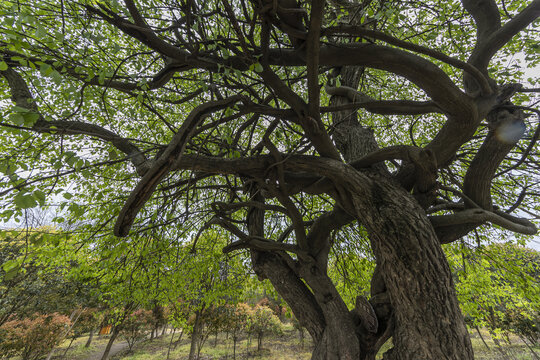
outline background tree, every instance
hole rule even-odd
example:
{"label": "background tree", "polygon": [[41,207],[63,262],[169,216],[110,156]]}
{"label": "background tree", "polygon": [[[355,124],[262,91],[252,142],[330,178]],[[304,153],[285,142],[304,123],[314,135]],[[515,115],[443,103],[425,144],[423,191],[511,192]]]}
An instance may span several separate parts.
{"label": "background tree", "polygon": [[132,349],[134,344],[138,341],[142,340],[147,337],[149,331],[153,331],[154,319],[151,311],[142,309],[138,309],[128,314],[122,323],[122,327],[120,332],[122,336],[126,339],[130,352]]}
{"label": "background tree", "polygon": [[282,334],[282,326],[281,322],[272,309],[266,306],[256,305],[249,314],[249,327],[248,332],[255,334],[257,339],[257,351],[262,351],[263,347],[262,347],[264,335],[268,336],[270,334]]}
{"label": "background tree", "polygon": [[510,332],[516,334],[524,341],[535,356],[532,346],[537,345],[540,332],[539,322],[540,316],[540,292],[537,286],[529,286],[540,281],[539,253],[534,250],[515,245],[511,243],[505,244],[492,244],[474,249],[459,249],[463,246],[457,246],[447,247],[450,254],[449,260],[456,276],[456,289],[462,309],[468,323],[480,333],[479,328],[487,328],[499,350],[503,351],[498,340],[504,339],[508,341]]}
{"label": "background tree", "polygon": [[34,316],[25,318],[21,320],[15,319],[11,319],[0,326],[0,351],[3,357],[8,358],[19,354],[23,360],[36,360],[44,358],[50,351],[64,339],[66,331],[70,325],[70,319],[66,316],[56,313],[44,315],[36,314]]}
{"label": "background tree", "polygon": [[[100,261],[114,258],[145,238],[166,249],[170,242],[220,225],[235,237],[223,250],[228,253],[248,249],[257,277],[269,279],[316,343],[314,359],[373,359],[381,345],[392,335],[394,347],[384,356],[388,359],[473,359],[472,350],[441,243],[450,243],[470,233],[489,231],[492,224],[512,232],[534,235],[537,227],[524,217],[533,218],[538,198],[536,144],[540,131],[529,115],[536,112],[522,69],[505,66],[518,50],[531,67],[537,64],[535,30],[528,26],[539,16],[540,0],[500,2],[494,0],[430,2],[406,1],[324,2],[218,0],[204,1],[129,1],[1,2],[0,72],[4,97],[3,144],[0,166],[4,219],[20,219],[25,208],[55,205],[61,210],[55,220],[67,227],[77,222],[82,244],[90,245],[101,234],[131,235],[124,240],[112,239],[113,251],[100,250]],[[327,270],[331,249],[344,243],[368,242],[376,262],[370,286],[370,302],[360,293],[351,312]],[[351,223],[358,227],[354,237],[336,237]],[[169,228],[173,236],[147,237],[153,230]],[[165,260],[140,256],[140,267]]]}

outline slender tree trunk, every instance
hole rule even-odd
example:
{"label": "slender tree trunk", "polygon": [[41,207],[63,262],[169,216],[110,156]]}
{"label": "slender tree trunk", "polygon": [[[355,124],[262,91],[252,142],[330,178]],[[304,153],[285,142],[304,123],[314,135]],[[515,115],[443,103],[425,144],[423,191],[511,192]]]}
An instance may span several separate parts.
{"label": "slender tree trunk", "polygon": [[92,342],[95,330],[95,328],[92,328],[90,331],[89,337],[84,347],[87,348],[89,348]]}
{"label": "slender tree trunk", "polygon": [[263,333],[259,333],[258,335],[257,342],[257,350],[259,353],[262,349],[262,345]]}
{"label": "slender tree trunk", "polygon": [[195,321],[193,326],[193,330],[191,340],[190,351],[189,356],[189,360],[195,360],[197,355],[197,346],[199,339],[200,335],[201,311],[199,310],[195,312]]}
{"label": "slender tree trunk", "polygon": [[101,358],[101,360],[107,360],[108,357],[113,344],[118,335],[120,331],[120,326],[115,326],[111,334],[111,336],[108,342],[104,352]]}
{"label": "slender tree trunk", "polygon": [[[73,328],[77,322],[79,318],[82,313],[86,308],[84,309],[77,309],[72,312],[70,316],[70,321],[72,321],[70,327],[66,330],[61,339],[64,340],[65,338]],[[56,349],[54,346],[53,348],[46,358],[46,360],[50,360],[52,357]],[[74,321],[73,319],[77,313],[78,311],[78,314]],[[70,343],[69,347],[70,346],[74,339]]]}
{"label": "slender tree trunk", "polygon": [[478,326],[475,326],[475,328],[484,345],[485,345],[488,350],[490,350],[490,349],[483,336],[481,333],[481,332]]}
{"label": "slender tree trunk", "polygon": [[171,340],[170,340],[167,353],[167,357],[166,360],[169,360],[171,348],[173,343],[174,335],[176,331],[176,328],[174,328],[171,336]]}
{"label": "slender tree trunk", "polygon": [[518,334],[519,337],[528,348],[530,351],[534,359],[539,360],[540,360],[540,357],[528,343],[526,339],[520,335]]}
{"label": "slender tree trunk", "polygon": [[179,343],[180,343],[184,333],[184,329],[182,328],[180,332],[179,337],[174,343],[174,347],[173,350],[175,350]]}
{"label": "slender tree trunk", "polygon": [[233,335],[233,360],[237,359],[236,358],[235,355],[236,357],[236,351],[237,337]]}
{"label": "slender tree trunk", "polygon": [[64,352],[62,356],[64,358],[71,347],[75,339],[75,337],[72,337],[70,342],[68,346]]}

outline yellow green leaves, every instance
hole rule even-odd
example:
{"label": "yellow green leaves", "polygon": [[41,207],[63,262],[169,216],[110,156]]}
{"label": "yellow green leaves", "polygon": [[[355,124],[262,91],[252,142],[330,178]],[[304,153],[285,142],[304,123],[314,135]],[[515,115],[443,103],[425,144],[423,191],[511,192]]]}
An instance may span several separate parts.
{"label": "yellow green leaves", "polygon": [[21,265],[19,260],[17,259],[13,259],[5,262],[2,266],[2,268],[5,273],[3,277],[3,280],[8,281],[13,279],[18,273],[20,269]]}
{"label": "yellow green leaves", "polygon": [[249,70],[254,71],[258,73],[262,72],[263,70],[263,66],[258,62],[256,63],[254,63],[249,66]]}

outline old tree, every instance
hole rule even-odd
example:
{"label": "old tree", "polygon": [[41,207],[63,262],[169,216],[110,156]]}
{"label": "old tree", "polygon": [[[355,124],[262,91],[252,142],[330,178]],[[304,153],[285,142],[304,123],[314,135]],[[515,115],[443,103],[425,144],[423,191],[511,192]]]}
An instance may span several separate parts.
{"label": "old tree", "polygon": [[[0,67],[2,103],[2,219],[23,218],[27,208],[59,205],[58,223],[76,223],[78,231],[92,236],[113,231],[119,238],[164,228],[181,229],[187,237],[196,237],[209,228],[223,228],[233,235],[224,252],[248,251],[253,269],[260,278],[268,278],[315,341],[313,359],[371,359],[383,343],[392,336],[393,346],[384,359],[473,359],[471,344],[455,295],[451,274],[441,246],[472,234],[478,236],[495,227],[506,233],[535,234],[534,207],[538,200],[538,123],[534,107],[535,79],[526,79],[523,68],[537,65],[538,36],[532,24],[540,13],[540,0],[385,1],[207,0],[1,1]],[[369,299],[358,295],[355,309],[349,309],[327,273],[331,249],[368,240],[376,263]],[[337,236],[353,226],[355,236]]]}

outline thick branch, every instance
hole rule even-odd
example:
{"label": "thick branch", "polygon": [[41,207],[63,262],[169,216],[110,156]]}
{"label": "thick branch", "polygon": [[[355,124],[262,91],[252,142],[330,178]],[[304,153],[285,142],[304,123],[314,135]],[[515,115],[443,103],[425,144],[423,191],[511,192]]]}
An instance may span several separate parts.
{"label": "thick branch", "polygon": [[[320,47],[320,66],[339,66],[354,65],[370,67],[388,71],[407,78],[425,91],[434,101],[438,105],[448,113],[461,116],[463,121],[469,118],[470,114],[474,112],[474,105],[471,99],[461,91],[443,71],[431,62],[411,53],[394,48],[371,44],[333,44]],[[298,51],[292,50],[270,50],[269,63],[274,65],[293,66],[300,66],[305,65],[305,55]]]}
{"label": "thick branch", "polygon": [[475,208],[477,209],[469,209],[450,215],[446,215],[430,216],[429,219],[434,227],[438,227],[455,226],[467,224],[480,224],[486,222],[490,222],[511,231],[529,235],[533,235],[537,233],[536,226],[527,220],[513,217],[507,214],[504,216],[500,213],[491,212],[486,210]]}
{"label": "thick branch", "polygon": [[424,47],[419,45],[395,38],[394,37],[376,30],[372,30],[362,26],[340,25],[341,26],[331,27],[324,30],[325,35],[345,33],[351,35],[365,36],[384,41],[389,44],[395,45],[401,48],[424,54],[458,68],[467,72],[476,79],[476,80],[481,86],[483,92],[486,96],[492,92],[491,88],[484,74],[472,65],[457,59],[453,58],[433,49]]}
{"label": "thick branch", "polygon": [[320,116],[319,111],[319,102],[320,90],[318,81],[319,73],[319,59],[320,37],[321,28],[323,19],[323,15],[325,0],[313,0],[311,3],[311,10],[310,25],[307,37],[306,47],[307,61],[307,75],[308,97],[309,115],[314,118],[318,118]]}
{"label": "thick branch", "polygon": [[[493,55],[514,37],[518,33],[529,25],[540,16],[540,0],[535,0],[511,20],[500,28],[500,18],[497,22],[498,14],[497,8],[497,17],[491,17],[493,10],[488,13],[479,10],[475,17],[478,28],[478,43],[469,61],[469,63],[484,71],[487,67]],[[491,7],[496,6],[490,0]],[[488,1],[480,1],[483,3]]]}
{"label": "thick branch", "polygon": [[174,167],[174,163],[181,157],[187,143],[195,129],[210,113],[226,108],[243,99],[240,95],[221,100],[207,103],[200,105],[193,110],[186,119],[165,150],[144,176],[128,198],[121,211],[115,225],[115,235],[120,236],[126,236],[138,212],[150,197],[162,178],[168,174],[170,170]]}
{"label": "thick branch", "polygon": [[498,8],[494,0],[462,0],[463,7],[472,15],[477,27],[477,35],[478,41],[482,41],[488,37],[500,28],[501,22]]}
{"label": "thick branch", "polygon": [[307,236],[307,240],[309,245],[311,255],[316,258],[317,262],[321,268],[326,269],[328,261],[328,253],[330,249],[330,243],[329,239],[331,232],[344,226],[354,220],[354,217],[350,215],[339,207],[336,207],[333,211],[325,213],[315,220]]}
{"label": "thick branch", "polygon": [[464,181],[464,193],[483,209],[492,210],[491,193],[491,183],[496,171],[501,163],[509,152],[519,140],[526,130],[522,112],[518,110],[497,109],[490,113],[487,118],[490,127],[490,131],[468,169]]}

